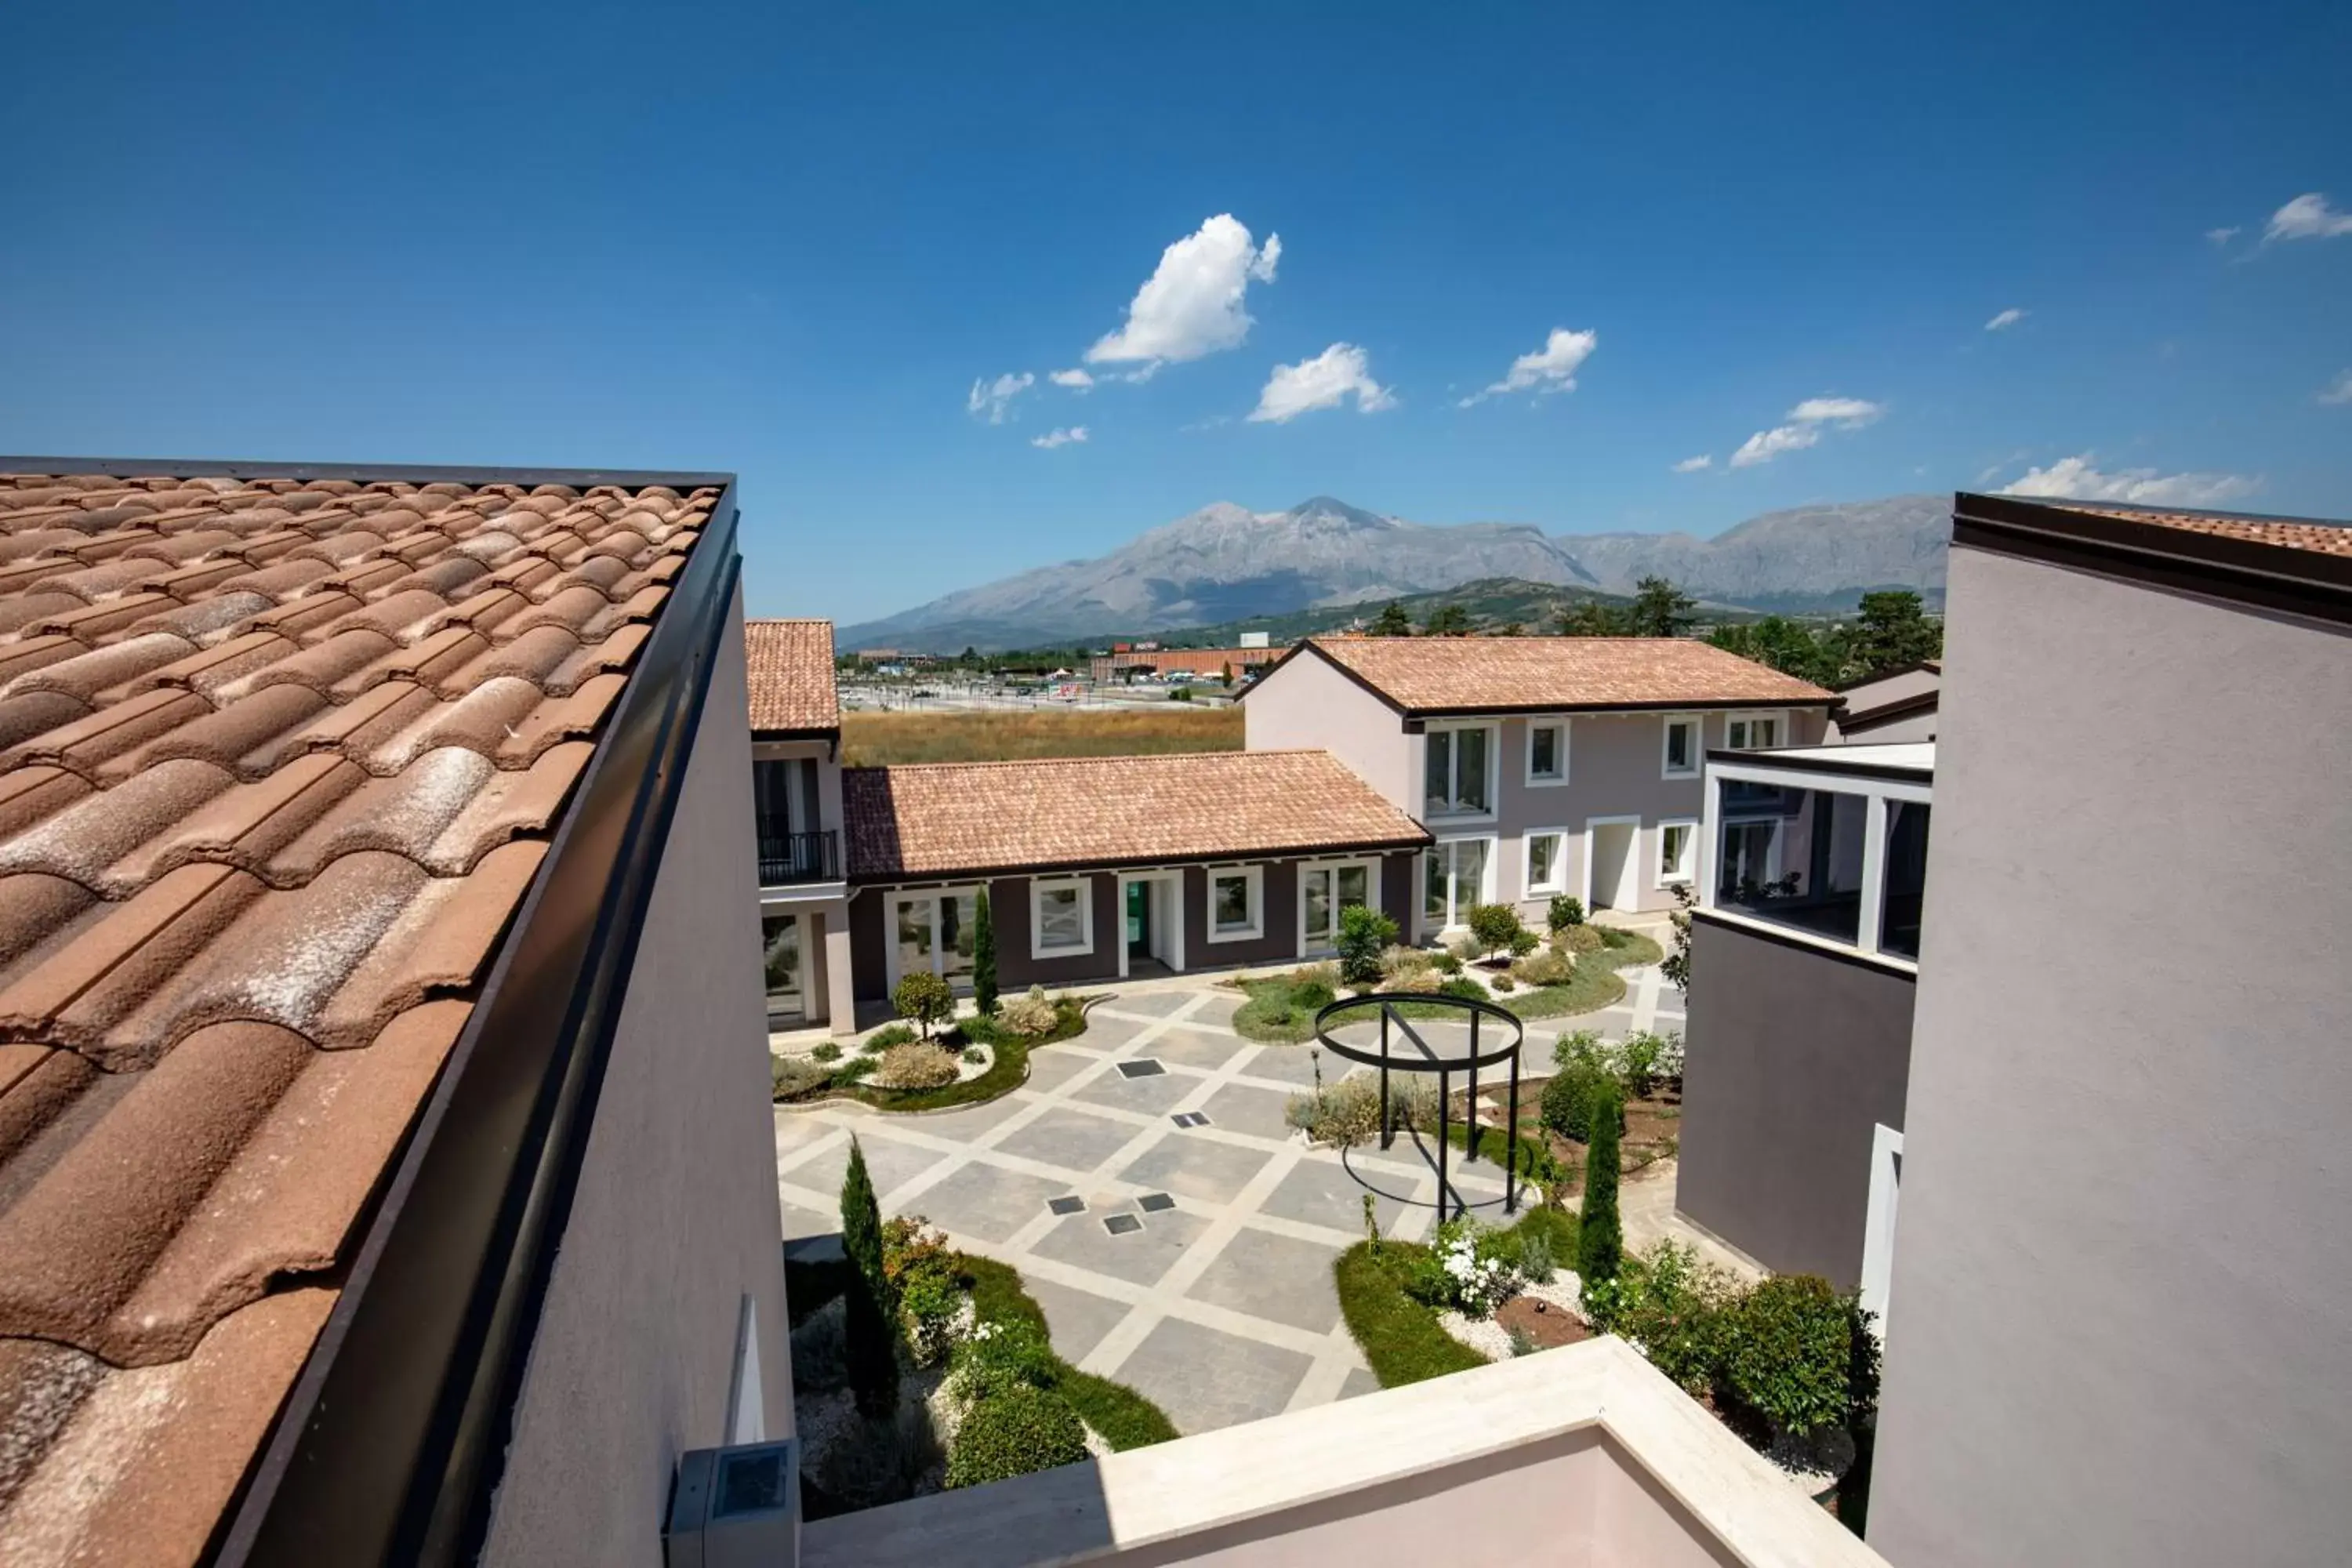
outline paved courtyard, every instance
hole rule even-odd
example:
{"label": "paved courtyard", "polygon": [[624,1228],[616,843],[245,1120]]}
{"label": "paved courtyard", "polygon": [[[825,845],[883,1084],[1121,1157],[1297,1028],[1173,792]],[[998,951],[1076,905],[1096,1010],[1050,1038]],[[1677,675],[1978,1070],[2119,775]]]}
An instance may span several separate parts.
{"label": "paved courtyard", "polygon": [[[1085,1036],[1036,1052],[1025,1087],[986,1106],[920,1116],[887,1116],[845,1102],[776,1113],[778,1175],[788,1239],[837,1230],[837,1193],[853,1131],[860,1140],[885,1215],[921,1214],[964,1249],[1014,1264],[1046,1313],[1057,1351],[1084,1370],[1129,1383],[1161,1405],[1181,1430],[1192,1434],[1367,1392],[1377,1386],[1341,1321],[1330,1268],[1338,1252],[1363,1237],[1362,1194],[1370,1187],[1384,1235],[1416,1240],[1434,1223],[1435,1160],[1403,1136],[1389,1152],[1308,1148],[1283,1122],[1286,1097],[1311,1083],[1315,1065],[1307,1047],[1256,1045],[1230,1029],[1239,994],[1197,979],[1123,989],[1092,1009]],[[1551,1042],[1562,1029],[1594,1026],[1615,1037],[1634,1027],[1680,1028],[1682,998],[1652,969],[1629,973],[1626,1001],[1596,1014],[1529,1025],[1527,1061],[1549,1066]],[[1501,1196],[1500,1168],[1454,1160],[1454,1189],[1475,1205]],[[1325,1053],[1324,1074],[1337,1078],[1349,1065]]]}

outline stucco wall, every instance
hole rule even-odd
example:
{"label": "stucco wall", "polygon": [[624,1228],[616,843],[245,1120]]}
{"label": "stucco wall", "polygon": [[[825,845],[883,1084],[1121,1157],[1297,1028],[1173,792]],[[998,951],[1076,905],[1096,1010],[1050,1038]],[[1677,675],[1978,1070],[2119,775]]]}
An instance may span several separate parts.
{"label": "stucco wall", "polygon": [[1681,1212],[1776,1271],[1818,1273],[1845,1290],[1859,1283],[1874,1132],[1877,1123],[1903,1130],[1916,980],[1906,973],[1710,920],[1703,913],[1694,918],[1676,1205]]}
{"label": "stucco wall", "polygon": [[2229,1563],[2235,1568],[2342,1562],[2352,1530],[2352,1405],[2343,1394],[2352,1354],[2352,1049],[2344,934],[2352,929],[2352,648],[2344,633],[2049,565],[1954,548],[1927,921],[1937,934],[1919,987],[1871,1540],[1904,1568]]}
{"label": "stucco wall", "polygon": [[759,935],[741,609],[739,597],[704,709],[631,976],[579,1184],[525,1374],[513,1436],[482,1560],[488,1563],[659,1563],[662,1518],[677,1455],[723,1441],[742,1297],[756,1300],[767,1434],[790,1432],[792,1405]]}
{"label": "stucco wall", "polygon": [[1297,862],[1289,859],[1255,863],[1261,867],[1261,936],[1254,940],[1210,942],[1206,869],[1195,866],[1182,872],[1182,914],[1184,921],[1184,955],[1188,969],[1234,966],[1286,961],[1296,956],[1298,950]]}
{"label": "stucco wall", "polygon": [[1420,808],[1419,752],[1403,731],[1400,714],[1320,656],[1309,650],[1297,655],[1261,679],[1242,699],[1247,750],[1322,749],[1338,757],[1383,797],[1416,816]]}
{"label": "stucco wall", "polygon": [[1092,951],[1085,955],[1040,959],[1032,957],[1030,878],[1000,878],[990,884],[992,916],[996,931],[1000,988],[1010,993],[1040,984],[1052,988],[1117,978],[1119,968],[1118,952],[1124,931],[1117,875],[1109,873],[1087,873],[1092,905]]}

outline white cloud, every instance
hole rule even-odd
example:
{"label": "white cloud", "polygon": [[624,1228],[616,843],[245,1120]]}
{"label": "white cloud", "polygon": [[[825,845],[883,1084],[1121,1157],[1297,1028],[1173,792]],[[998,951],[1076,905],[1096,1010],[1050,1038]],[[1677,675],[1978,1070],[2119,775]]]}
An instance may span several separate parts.
{"label": "white cloud", "polygon": [[1711,454],[1701,454],[1672,464],[1673,472],[1688,473],[1705,470],[1712,467],[1713,461]]}
{"label": "white cloud", "polygon": [[2352,368],[2338,373],[2328,386],[2316,395],[2316,400],[2324,405],[2339,405],[2352,404]]}
{"label": "white cloud", "polygon": [[1809,448],[1818,444],[1826,426],[1846,431],[1858,430],[1884,416],[1885,405],[1860,399],[1839,397],[1820,397],[1804,400],[1788,412],[1786,424],[1753,434],[1730,458],[1728,467],[1742,468],[1768,462],[1784,453]]}
{"label": "white cloud", "polygon": [[2001,310],[1985,323],[1984,330],[1988,331],[2000,331],[2015,325],[2023,320],[2029,312],[2022,308],[2009,308]]}
{"label": "white cloud", "polygon": [[1084,369],[1076,367],[1051,372],[1048,380],[1055,385],[1083,393],[1095,386],[1095,378]]}
{"label": "white cloud", "polygon": [[2164,476],[2152,468],[2104,472],[2093,466],[2094,454],[2087,452],[2029,470],[2023,477],[2005,487],[2002,493],[2031,497],[2113,501],[2148,506],[2210,507],[2249,494],[2260,487],[2259,478],[2217,472],[2187,472]]}
{"label": "white cloud", "polygon": [[1247,417],[1254,422],[1285,422],[1303,413],[1339,405],[1350,394],[1356,397],[1359,413],[1371,414],[1394,406],[1395,398],[1370,376],[1367,352],[1346,342],[1335,342],[1318,355],[1293,365],[1276,365],[1263,391],[1256,409]]}
{"label": "white cloud", "polygon": [[2265,229],[2264,241],[2332,237],[2352,234],[2352,215],[2335,211],[2322,193],[2307,193],[2287,203],[2272,216]]}
{"label": "white cloud", "polygon": [[1034,384],[1034,375],[1029,373],[1009,374],[998,375],[993,381],[976,378],[968,395],[967,410],[992,425],[1003,424],[1013,400]]}
{"label": "white cloud", "polygon": [[1088,438],[1088,428],[1081,425],[1064,428],[1056,428],[1042,436],[1033,437],[1030,444],[1034,447],[1050,450],[1066,445],[1085,443]]}
{"label": "white cloud", "polygon": [[2240,226],[2230,226],[2205,230],[2205,237],[2217,246],[2225,246],[2233,238],[2242,231]]}
{"label": "white cloud", "polygon": [[1099,339],[1084,355],[1087,363],[1145,362],[1140,380],[1161,362],[1185,362],[1241,344],[1253,322],[1244,305],[1250,280],[1272,283],[1281,250],[1278,236],[1269,235],[1263,247],[1254,245],[1250,231],[1229,214],[1208,218],[1198,231],[1167,247],[1155,270],[1136,293],[1123,327]]}
{"label": "white cloud", "polygon": [[1575,372],[1597,346],[1597,332],[1553,328],[1541,349],[1515,358],[1505,378],[1459,400],[1459,406],[1468,407],[1489,397],[1533,389],[1538,396],[1576,389]]}

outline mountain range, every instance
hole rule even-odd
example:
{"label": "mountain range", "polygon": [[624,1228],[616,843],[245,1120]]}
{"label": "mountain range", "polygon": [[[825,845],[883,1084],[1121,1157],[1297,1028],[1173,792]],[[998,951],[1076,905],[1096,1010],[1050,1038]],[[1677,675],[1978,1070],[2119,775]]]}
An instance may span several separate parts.
{"label": "mountain range", "polygon": [[1319,496],[1278,512],[1256,512],[1223,501],[1150,531],[1105,556],[1036,568],[838,632],[841,649],[887,646],[922,651],[1034,647],[1068,639],[1149,634],[1412,595],[1496,579],[1559,588],[1565,595],[1630,593],[1639,577],[1661,574],[1707,604],[1758,610],[1826,610],[1850,607],[1864,590],[1908,587],[1940,605],[1949,528],[1949,497],[1921,494],[1760,514],[1706,540],[1684,532],[1549,535],[1533,525],[1500,522],[1420,525]]}

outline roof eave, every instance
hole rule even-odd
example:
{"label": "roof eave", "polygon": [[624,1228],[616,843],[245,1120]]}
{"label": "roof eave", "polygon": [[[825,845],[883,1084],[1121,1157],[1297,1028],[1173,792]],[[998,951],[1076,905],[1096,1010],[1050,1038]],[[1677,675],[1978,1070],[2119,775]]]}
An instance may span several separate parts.
{"label": "roof eave", "polygon": [[719,470],[620,469],[374,463],[327,463],[207,458],[123,458],[82,457],[0,456],[0,472],[50,474],[105,474],[126,478],[202,478],[218,476],[237,479],[346,479],[356,482],[386,481],[464,484],[569,485],[579,489],[608,484],[635,489],[659,484],[674,489],[731,488],[738,476]]}
{"label": "roof eave", "polygon": [[1235,862],[1337,858],[1345,856],[1416,851],[1434,842],[1433,836],[1423,829],[1420,834],[1324,845],[1226,849],[1182,854],[1145,854],[1110,858],[1088,858],[1053,862],[1013,863],[939,868],[852,869],[846,879],[854,888],[914,881],[937,882],[1111,872],[1136,867],[1188,867]]}

